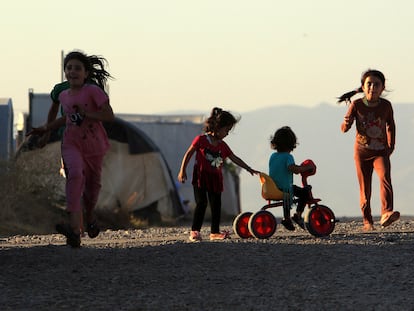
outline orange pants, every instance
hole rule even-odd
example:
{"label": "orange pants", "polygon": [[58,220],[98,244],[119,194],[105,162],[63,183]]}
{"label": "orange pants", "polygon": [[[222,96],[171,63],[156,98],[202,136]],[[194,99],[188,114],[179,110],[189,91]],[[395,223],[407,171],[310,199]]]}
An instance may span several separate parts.
{"label": "orange pants", "polygon": [[393,211],[393,190],[391,180],[391,166],[388,150],[372,150],[361,147],[357,145],[355,147],[354,160],[355,158],[356,171],[359,183],[360,191],[360,206],[362,213],[364,224],[368,223],[373,224],[373,221],[371,211],[371,204],[370,204],[372,189],[372,179],[373,169],[377,174],[379,179],[380,189],[381,211],[381,215],[387,212]]}

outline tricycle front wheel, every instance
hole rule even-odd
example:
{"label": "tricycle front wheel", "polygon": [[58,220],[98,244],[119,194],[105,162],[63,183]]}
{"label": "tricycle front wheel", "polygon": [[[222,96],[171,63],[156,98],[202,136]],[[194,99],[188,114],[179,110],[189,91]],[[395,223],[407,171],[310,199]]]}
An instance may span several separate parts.
{"label": "tricycle front wheel", "polygon": [[304,219],[305,225],[307,229],[310,233],[316,237],[322,237],[330,235],[334,231],[336,221],[335,216],[333,212],[329,207],[322,205],[315,205],[308,210],[305,215]]}

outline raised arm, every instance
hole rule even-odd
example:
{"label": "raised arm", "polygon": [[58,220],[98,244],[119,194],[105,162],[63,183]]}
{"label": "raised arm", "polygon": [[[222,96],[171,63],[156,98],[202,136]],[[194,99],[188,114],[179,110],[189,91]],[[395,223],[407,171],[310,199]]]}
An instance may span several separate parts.
{"label": "raised arm", "polygon": [[259,172],[253,169],[248,165],[240,158],[234,154],[231,154],[229,157],[233,163],[234,162],[237,165],[247,170],[250,174],[255,175],[253,174],[258,174]]}

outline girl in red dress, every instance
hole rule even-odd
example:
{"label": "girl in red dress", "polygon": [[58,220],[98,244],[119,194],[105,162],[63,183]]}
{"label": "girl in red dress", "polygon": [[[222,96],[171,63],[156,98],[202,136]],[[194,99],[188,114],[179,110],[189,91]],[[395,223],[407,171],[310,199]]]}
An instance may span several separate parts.
{"label": "girl in red dress", "polygon": [[227,158],[253,175],[259,173],[247,165],[244,161],[234,154],[230,148],[223,140],[238,121],[231,113],[216,107],[212,111],[210,117],[206,120],[204,128],[204,134],[196,136],[184,156],[178,176],[178,181],[184,183],[187,179],[186,169],[189,162],[194,153],[196,153],[192,182],[194,190],[194,195],[196,204],[190,236],[190,241],[201,241],[202,238],[200,233],[208,201],[210,203],[211,213],[212,215],[210,240],[222,240],[229,237],[229,232],[220,232],[221,200],[221,194],[223,190],[223,180],[222,169],[225,159]]}

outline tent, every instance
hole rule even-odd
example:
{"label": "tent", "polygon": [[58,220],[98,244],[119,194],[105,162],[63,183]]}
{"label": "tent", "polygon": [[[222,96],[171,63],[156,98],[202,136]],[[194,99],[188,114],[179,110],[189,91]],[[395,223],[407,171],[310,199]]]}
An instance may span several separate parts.
{"label": "tent", "polygon": [[137,127],[130,123],[117,117],[114,122],[104,124],[109,137],[111,146],[104,159],[102,175],[102,187],[97,205],[97,210],[109,210],[120,209],[125,211],[132,212],[147,208],[156,209],[162,220],[171,220],[185,213],[175,186],[175,183],[167,163],[159,149],[147,135]]}
{"label": "tent", "polygon": [[[115,118],[115,122],[103,123],[108,135],[111,146],[104,159],[101,182],[102,186],[96,208],[97,212],[111,213],[134,214],[147,218],[150,224],[156,222],[171,222],[185,213],[172,176],[165,160],[159,149],[147,135],[134,125],[119,118]],[[56,133],[52,133],[50,142],[46,147],[37,151],[45,154],[36,156],[42,161],[46,158],[60,156],[60,139]],[[35,149],[37,137],[33,136],[22,145],[18,153]],[[59,181],[54,184],[62,184],[61,192],[64,196],[64,184]],[[56,166],[51,169],[59,171],[60,167]],[[57,173],[56,178],[63,179]]]}

